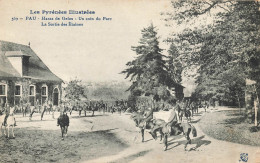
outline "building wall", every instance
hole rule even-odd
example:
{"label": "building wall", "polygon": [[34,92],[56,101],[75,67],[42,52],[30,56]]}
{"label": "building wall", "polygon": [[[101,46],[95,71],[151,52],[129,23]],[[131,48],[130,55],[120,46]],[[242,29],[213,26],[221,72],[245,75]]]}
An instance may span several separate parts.
{"label": "building wall", "polygon": [[[0,96],[0,104],[2,100],[5,104],[7,102],[12,105],[19,105],[22,100],[24,104],[25,103],[30,102],[32,106],[33,105],[36,105],[35,104],[38,99],[39,104],[43,105],[44,101],[48,100],[52,101],[53,99],[53,91],[55,88],[59,89],[59,102],[57,103],[61,103],[60,102],[62,95],[61,83],[57,83],[49,82],[48,83],[44,82],[34,81],[30,79],[26,79],[22,78],[24,79],[10,80],[0,80],[0,83],[8,85],[7,86],[7,96]],[[21,94],[20,96],[16,96],[15,93],[15,87],[16,85],[20,85],[22,87],[21,90]],[[29,95],[30,93],[30,86],[35,86],[35,92],[33,96]],[[46,86],[47,90],[46,95],[42,95],[42,87],[45,86]]]}

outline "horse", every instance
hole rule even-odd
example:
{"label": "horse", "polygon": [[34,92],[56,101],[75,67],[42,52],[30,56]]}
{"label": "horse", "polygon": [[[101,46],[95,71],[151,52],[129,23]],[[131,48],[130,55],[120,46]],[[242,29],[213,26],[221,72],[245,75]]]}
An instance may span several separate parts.
{"label": "horse", "polygon": [[23,117],[27,117],[26,116],[27,111],[30,109],[30,104],[28,103],[26,103],[22,105],[22,109]]}
{"label": "horse", "polygon": [[29,118],[30,122],[32,118],[32,115],[36,112],[37,108],[36,106],[30,106],[30,113]]}
{"label": "horse", "polygon": [[183,106],[181,107],[178,103],[175,107],[178,113],[178,115],[181,122],[184,115],[185,116],[187,120],[191,121],[191,114],[190,110],[188,110],[184,107]]}
{"label": "horse", "polygon": [[62,138],[63,141],[64,139],[64,134],[66,138],[69,124],[69,118],[67,114],[68,113],[62,112],[61,113],[61,114],[58,119],[57,122],[57,126],[60,126],[61,130]]}
{"label": "horse", "polygon": [[151,133],[154,133],[156,134],[156,130],[155,132],[152,131],[153,128],[154,130],[155,126],[161,126],[161,125],[164,121],[160,119],[153,119],[150,121],[146,123],[144,122],[144,118],[143,114],[138,112],[134,112],[130,117],[135,123],[137,128],[138,127],[140,130],[142,138],[142,142],[144,142],[144,133],[145,129],[151,130],[149,133],[154,137],[154,134]]}
{"label": "horse", "polygon": [[[15,123],[15,119],[14,112],[16,108],[14,107],[12,107],[11,106],[9,115],[6,121],[4,132],[4,135],[6,135],[6,129],[8,130],[7,135],[8,139],[10,134],[9,129],[11,126],[12,128],[12,134],[13,138],[15,138],[14,131]],[[4,121],[6,114],[4,114],[0,116],[1,132],[2,134],[2,126],[4,126]]]}
{"label": "horse", "polygon": [[209,107],[209,103],[205,101],[202,103],[201,102],[201,107],[204,108],[205,112],[206,112],[206,111]]}
{"label": "horse", "polygon": [[186,151],[187,145],[190,144],[191,144],[190,134],[192,131],[193,137],[197,137],[197,131],[195,127],[189,123],[188,122],[186,123],[176,124],[172,126],[169,126],[168,123],[164,122],[159,129],[159,131],[161,134],[161,140],[163,136],[164,150],[165,151],[166,151],[168,146],[168,137],[171,136],[176,136],[182,134],[184,134],[187,141],[184,147],[185,152]]}
{"label": "horse", "polygon": [[184,115],[185,116],[187,120],[191,122],[191,115],[192,115],[190,111],[191,110],[184,109],[180,111],[179,114],[179,118],[181,122]]}
{"label": "horse", "polygon": [[198,105],[194,100],[190,105],[192,112],[192,118],[194,114],[194,113],[198,114]]}

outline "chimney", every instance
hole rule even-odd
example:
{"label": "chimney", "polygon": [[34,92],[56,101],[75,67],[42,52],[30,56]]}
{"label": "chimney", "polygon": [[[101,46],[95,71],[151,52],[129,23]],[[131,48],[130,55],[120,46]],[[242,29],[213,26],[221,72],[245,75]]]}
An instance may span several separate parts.
{"label": "chimney", "polygon": [[30,46],[30,41],[28,44],[29,48]]}

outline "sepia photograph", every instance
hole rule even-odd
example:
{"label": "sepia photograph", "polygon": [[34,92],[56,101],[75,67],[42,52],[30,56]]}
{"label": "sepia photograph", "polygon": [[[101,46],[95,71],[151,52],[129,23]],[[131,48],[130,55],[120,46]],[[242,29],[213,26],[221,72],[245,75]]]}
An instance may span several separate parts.
{"label": "sepia photograph", "polygon": [[97,0],[0,0],[0,163],[46,163],[50,162],[65,163],[228,163],[260,163],[260,111],[259,107],[260,83],[260,1],[256,0]]}

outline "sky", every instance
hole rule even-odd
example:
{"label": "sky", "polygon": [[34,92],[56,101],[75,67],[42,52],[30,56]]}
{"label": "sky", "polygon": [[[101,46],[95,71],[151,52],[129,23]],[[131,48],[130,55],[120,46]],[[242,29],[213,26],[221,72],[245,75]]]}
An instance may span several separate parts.
{"label": "sky", "polygon": [[[131,46],[137,46],[138,42],[141,37],[141,30],[151,24],[157,27],[160,44],[160,48],[164,49],[163,54],[167,54],[168,45],[164,44],[163,41],[170,33],[181,31],[183,27],[166,27],[163,18],[159,13],[172,10],[170,0],[71,0],[4,0],[0,0],[0,40],[8,41],[26,45],[30,42],[30,46],[48,67],[54,73],[65,81],[68,81],[75,78],[85,81],[102,82],[116,81],[125,82],[129,81],[124,74],[120,74],[126,67],[127,62],[133,60],[136,56],[135,52],[131,50]],[[60,18],[63,16],[75,18],[73,22],[83,23],[83,26],[41,26],[41,22],[62,23],[60,22],[68,23],[68,21],[55,21],[56,16]],[[95,11],[95,14],[82,14],[74,15],[68,14],[46,15],[42,14],[42,10],[50,11],[53,10],[60,11],[77,10],[84,10]],[[85,18],[107,17],[113,19],[108,21],[79,21],[79,16]],[[183,85],[194,90],[194,80],[189,78],[183,78]],[[42,16],[55,19],[52,21],[42,21]],[[36,20],[25,20],[26,16],[31,17],[36,16]],[[24,20],[12,21],[13,16]],[[40,14],[30,14],[35,11],[40,11]]]}
{"label": "sky", "polygon": [[[125,64],[129,61],[134,59],[136,53],[131,50],[131,46],[136,46],[141,36],[141,29],[148,26],[152,23],[158,27],[158,36],[161,36],[160,42],[170,31],[165,26],[159,13],[170,8],[170,1],[162,0],[98,0],[99,1],[81,0],[40,0],[36,1],[28,0],[0,0],[0,39],[3,40],[28,45],[29,41],[31,47],[50,69],[54,73],[66,81],[76,77],[83,80],[90,81],[109,81],[114,80],[121,81],[125,81],[125,76],[119,73],[126,68]],[[88,10],[95,11],[95,15],[63,15],[66,17],[75,17],[79,16],[84,17],[104,17],[113,18],[109,21],[83,21],[84,26],[71,27],[51,26],[41,26],[41,22],[53,22],[51,21],[41,21],[42,14],[30,14],[30,10],[34,11],[51,10]],[[26,16],[36,16],[38,20],[25,20]],[[11,21],[13,17],[23,18],[23,20]],[[56,15],[45,16],[55,18]],[[62,15],[57,16],[62,18]]]}

